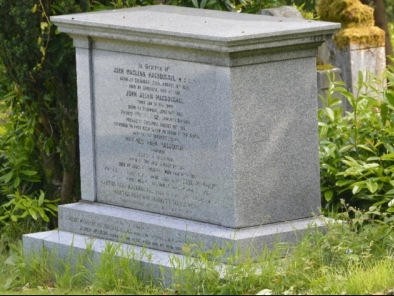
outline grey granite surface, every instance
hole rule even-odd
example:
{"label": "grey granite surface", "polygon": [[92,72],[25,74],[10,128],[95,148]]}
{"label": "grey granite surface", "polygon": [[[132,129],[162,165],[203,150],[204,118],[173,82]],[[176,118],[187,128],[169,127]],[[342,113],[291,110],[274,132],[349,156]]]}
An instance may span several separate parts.
{"label": "grey granite surface", "polygon": [[164,5],[156,5],[143,7],[115,10],[57,16],[50,18],[57,25],[62,24],[77,27],[111,28],[116,28],[133,32],[155,33],[160,35],[181,36],[196,38],[218,40],[238,40],[256,38],[263,36],[267,37],[277,35],[282,36],[288,33],[299,33],[303,32],[308,33],[315,32],[320,36],[323,30],[328,31],[339,28],[338,24],[318,21],[310,21],[306,20],[303,22],[289,18],[260,16],[255,15],[189,8]]}
{"label": "grey granite surface", "polygon": [[130,269],[143,280],[149,281],[152,280],[156,283],[160,283],[166,286],[170,286],[172,281],[172,272],[174,268],[184,268],[186,260],[183,255],[171,254],[156,250],[148,250],[145,248],[122,243],[118,243],[101,239],[69,232],[55,230],[42,233],[27,234],[23,236],[24,255],[28,258],[27,264],[29,264],[29,258],[40,256],[44,249],[51,258],[55,258],[55,264],[60,272],[63,267],[61,260],[68,260],[64,263],[71,265],[71,272],[76,272],[75,268],[77,261],[83,259],[82,264],[92,272],[96,271],[94,266],[100,266],[101,261],[100,256],[107,251],[107,257],[109,245],[116,250],[114,256],[130,260]]}
{"label": "grey granite surface", "polygon": [[232,52],[276,47],[280,45],[300,44],[306,42],[302,39],[306,38],[316,42],[322,41],[336,30],[340,28],[339,24],[306,20],[301,22],[297,19],[263,16],[189,8],[160,5],[145,7],[59,16],[51,17],[51,21],[59,27],[60,31],[72,35],[79,35],[120,40],[126,40],[154,44],[167,45],[224,52]]}
{"label": "grey granite surface", "polygon": [[[230,68],[194,63],[95,50],[92,56],[93,87],[94,99],[91,106],[94,110],[94,167],[96,171],[97,201],[110,204],[235,228],[246,227],[308,217],[317,212],[320,204],[317,120],[315,57]],[[91,153],[81,149],[82,155]]]}
{"label": "grey granite surface", "polygon": [[323,225],[319,218],[311,218],[287,221],[254,227],[235,229],[190,220],[152,213],[96,203],[80,203],[59,206],[59,228],[63,231],[139,246],[171,253],[182,254],[182,247],[189,244],[203,245],[205,250],[210,250],[215,247],[226,248],[229,254],[234,254],[239,250],[244,254],[249,250],[253,250],[251,255],[255,256],[263,247],[272,247],[275,240],[290,242],[294,242],[298,232],[303,233],[308,227],[315,226],[321,228]]}
{"label": "grey granite surface", "polygon": [[[93,90],[90,86],[93,80],[92,63],[90,56],[90,51],[86,48],[76,48],[77,74],[77,85],[86,87],[78,87],[78,108],[79,144],[80,151],[84,151],[80,155],[81,192],[83,192],[83,199],[91,201],[95,201],[96,197],[96,181],[94,159],[94,152],[95,148],[94,137],[95,133],[94,128],[94,95]],[[87,42],[86,46],[88,47],[89,43]]]}
{"label": "grey granite surface", "polygon": [[[304,32],[303,37],[311,42],[305,47],[280,47],[274,52],[266,52],[245,50],[241,53],[225,56],[228,61],[242,61],[234,66],[227,66],[206,60],[214,52],[177,48],[184,53],[181,59],[168,48],[164,48],[172,58],[156,57],[157,51],[150,51],[151,43],[141,43],[137,51],[127,50],[127,42],[108,38],[105,34],[94,40],[82,35],[74,36],[77,59],[79,104],[82,199],[165,215],[199,221],[236,229],[311,217],[320,206],[315,61],[318,40],[338,24],[307,22],[286,27]],[[133,22],[127,22],[127,30],[119,33],[133,35],[135,28],[146,27],[163,37],[165,33],[156,31],[154,23],[186,18],[190,20],[175,30],[173,34],[194,39],[238,35],[232,28],[223,33],[222,22],[247,25],[258,22],[272,24],[275,18],[160,6],[146,8],[83,14],[53,18],[61,25],[71,22],[75,28],[85,27],[91,30],[100,26],[96,24],[101,18],[104,26],[120,29],[119,14],[133,16]],[[263,44],[263,39],[272,37],[272,28],[256,26],[255,31],[243,34],[243,46]],[[197,20],[207,19],[218,24],[211,37],[197,37],[191,33],[199,26]],[[291,44],[300,37],[294,33],[290,39],[283,27],[281,40]],[[147,14],[157,15],[153,21],[143,21],[139,16]],[[266,37],[257,38],[257,30]],[[202,58],[205,62],[195,62]]]}

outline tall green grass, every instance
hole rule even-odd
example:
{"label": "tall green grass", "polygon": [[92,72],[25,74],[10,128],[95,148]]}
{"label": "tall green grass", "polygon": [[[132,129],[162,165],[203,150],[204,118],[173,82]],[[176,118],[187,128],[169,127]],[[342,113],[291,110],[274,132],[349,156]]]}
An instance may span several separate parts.
{"label": "tall green grass", "polygon": [[[337,223],[326,221],[325,229],[312,229],[294,245],[276,243],[273,249],[264,248],[255,260],[238,253],[227,259],[225,250],[217,248],[205,251],[196,246],[188,249],[183,263],[173,257],[172,263],[174,267],[171,275],[172,281],[167,287],[160,278],[155,283],[151,278],[141,275],[138,262],[129,260],[135,255],[131,253],[124,253],[119,257],[121,250],[118,244],[107,244],[105,252],[95,261],[88,251],[72,259],[71,252],[69,258],[60,261],[54,254],[45,252],[28,260],[22,254],[21,245],[17,245],[7,252],[3,252],[0,257],[0,293],[33,294],[43,295],[52,293],[65,294],[168,294],[256,294],[260,292],[278,294],[365,294],[391,291],[394,287],[394,254],[391,243],[379,239],[379,233],[383,230],[388,231],[386,226],[377,224],[372,232],[355,231],[349,222]],[[224,258],[228,262],[239,262],[238,265],[223,265]]]}

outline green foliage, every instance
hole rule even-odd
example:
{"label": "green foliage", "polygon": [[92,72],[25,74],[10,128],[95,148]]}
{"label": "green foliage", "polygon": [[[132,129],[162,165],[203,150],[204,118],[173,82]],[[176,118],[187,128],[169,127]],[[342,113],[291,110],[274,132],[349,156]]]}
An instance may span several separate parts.
{"label": "green foliage", "polygon": [[261,10],[261,9],[275,7],[281,6],[285,4],[286,3],[282,0],[239,0],[240,4],[236,3],[234,4],[235,10],[238,11],[245,13],[255,13]]}
{"label": "green foliage", "polygon": [[[37,0],[17,1],[0,0],[0,18],[4,21],[0,22],[0,59],[2,63],[2,76],[8,80],[8,93],[2,92],[2,111],[7,110],[9,117],[5,126],[1,150],[6,159],[3,163],[3,174],[8,175],[0,180],[4,184],[14,180],[13,187],[17,187],[18,183],[36,182],[40,181],[39,187],[46,192],[48,198],[53,199],[62,198],[62,202],[69,200],[75,195],[74,189],[75,177],[78,171],[77,143],[77,111],[75,58],[71,38],[63,34],[59,34],[49,19],[50,15],[64,14],[82,11],[83,6],[87,7],[88,1],[61,0],[57,1],[41,1]],[[12,146],[17,149],[13,154]],[[12,186],[8,186],[9,192]]]}
{"label": "green foliage", "polygon": [[[1,166],[0,171],[0,186],[2,194],[1,200],[4,200],[4,196],[11,194],[18,190],[24,194],[28,194],[38,189],[33,183],[40,182],[38,157],[34,142],[34,119],[25,117],[23,113],[19,114],[11,111],[2,104],[0,110],[7,115],[3,122],[0,125],[0,162]],[[15,92],[11,92],[7,96],[3,96],[5,101],[10,97],[16,97]]]}
{"label": "green foliage", "polygon": [[[394,84],[394,70],[391,66],[385,73],[384,77],[389,85],[383,87],[383,92],[374,86],[378,81],[377,77],[369,75],[369,79],[366,83],[360,72],[357,88],[358,95],[354,96],[341,85],[331,85],[326,98],[322,98],[324,108],[319,110],[319,128],[322,199],[326,210],[338,211],[341,207],[340,200],[344,200],[352,206],[366,210],[372,206],[381,206],[383,211],[394,212],[393,204],[388,204],[394,197],[394,92],[391,88]],[[340,93],[348,100],[354,111],[342,115],[341,99],[331,97],[335,91]]]}
{"label": "green foliage", "polygon": [[387,21],[390,22],[394,22],[394,0],[384,0],[386,14],[387,16]]}
{"label": "green foliage", "polygon": [[26,195],[22,195],[18,190],[13,194],[9,195],[9,201],[1,206],[0,211],[0,217],[1,233],[3,248],[9,248],[13,243],[19,239],[22,234],[43,230],[46,230],[45,225],[43,222],[48,223],[51,217],[55,217],[57,213],[57,206],[55,203],[59,200],[54,200],[54,201],[46,199],[44,192],[40,191],[40,194],[36,197],[32,198]]}
{"label": "green foliage", "polygon": [[6,248],[23,233],[41,230],[56,226],[55,218],[57,211],[56,204],[60,197],[62,203],[78,199],[78,191],[76,179],[78,175],[78,137],[75,54],[71,38],[58,32],[49,19],[50,15],[65,14],[87,10],[90,5],[88,0],[66,0],[50,1],[36,0],[16,1],[0,0],[0,77],[0,110],[2,114],[0,121],[0,231]]}
{"label": "green foliage", "polygon": [[[42,229],[42,223],[47,222],[54,216],[57,210],[55,206],[51,205],[53,209],[49,211],[49,217],[45,212],[47,211],[46,206],[47,201],[43,203],[44,192],[38,192],[41,185],[42,173],[39,160],[39,156],[34,141],[34,118],[28,118],[18,104],[13,108],[8,107],[10,101],[14,100],[17,96],[21,96],[15,89],[11,90],[13,84],[8,82],[5,75],[0,75],[2,83],[1,94],[3,100],[0,105],[0,111],[3,117],[0,123],[0,232],[3,244],[7,247],[22,234],[33,230]],[[36,194],[40,196],[38,204],[35,198]],[[22,96],[19,100],[25,100]]]}
{"label": "green foliage", "polygon": [[19,191],[14,194],[10,195],[11,200],[3,205],[2,206],[2,210],[3,214],[0,218],[0,222],[3,222],[4,224],[8,224],[7,220],[17,223],[19,219],[23,219],[29,216],[37,221],[39,219],[45,222],[49,222],[49,218],[46,212],[54,216],[57,211],[57,206],[52,203],[57,202],[45,199],[45,194],[41,191],[39,196],[33,199],[25,195],[21,195]]}
{"label": "green foliage", "polygon": [[316,14],[316,6],[319,0],[285,0],[287,5],[294,5],[298,7],[302,7],[303,10],[307,12],[312,12],[310,13]]}
{"label": "green foliage", "polygon": [[316,12],[306,10],[305,7],[305,3],[298,6],[297,5],[293,3],[292,6],[298,9],[298,10],[301,14],[304,19],[313,20],[318,20],[319,18],[316,14]]}
{"label": "green foliage", "polygon": [[236,11],[246,13],[255,13],[264,8],[277,7],[285,4],[284,0],[144,0],[113,0],[115,1],[108,0],[106,1],[93,1],[92,8],[94,10],[103,10],[113,8],[120,8],[142,6],[159,4],[160,3],[168,5],[206,9],[226,11]]}

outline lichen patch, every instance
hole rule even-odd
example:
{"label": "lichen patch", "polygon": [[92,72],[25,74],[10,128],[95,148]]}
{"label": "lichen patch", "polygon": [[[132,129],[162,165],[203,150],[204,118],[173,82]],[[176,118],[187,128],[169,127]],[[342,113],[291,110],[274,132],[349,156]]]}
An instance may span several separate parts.
{"label": "lichen patch", "polygon": [[374,22],[373,9],[367,5],[362,4],[359,0],[320,0],[317,6],[317,11],[321,20],[325,21],[340,22],[343,28],[338,33],[334,35],[334,41],[339,48],[342,48],[354,44],[367,47],[377,47],[384,46],[385,40],[385,32],[379,28],[374,26]]}

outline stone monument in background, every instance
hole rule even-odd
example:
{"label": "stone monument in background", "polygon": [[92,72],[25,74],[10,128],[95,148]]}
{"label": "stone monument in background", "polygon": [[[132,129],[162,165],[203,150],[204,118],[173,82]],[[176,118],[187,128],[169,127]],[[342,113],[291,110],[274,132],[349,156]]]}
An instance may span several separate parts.
{"label": "stone monument in background", "polygon": [[[337,22],[342,23],[342,29],[337,32],[333,37],[322,45],[319,49],[319,57],[326,63],[331,64],[341,69],[341,75],[343,80],[346,84],[347,90],[356,96],[358,92],[356,88],[357,84],[359,70],[363,73],[365,77],[367,71],[379,76],[382,74],[386,67],[385,44],[385,32],[374,25],[373,8],[363,4],[358,0],[321,0],[317,6],[318,14],[322,20]],[[345,100],[343,100],[345,110],[351,111],[351,108]]]}
{"label": "stone monument in background", "polygon": [[[44,248],[55,251],[59,257],[65,258],[72,247],[75,253],[85,252],[88,243],[92,252],[99,255],[105,247],[105,242],[122,242],[124,248],[131,247],[145,265],[155,267],[170,268],[169,255],[182,257],[182,247],[187,244],[203,244],[206,249],[231,245],[234,251],[240,248],[243,253],[249,248],[258,252],[266,245],[271,246],[274,240],[295,241],[294,229],[304,231],[313,220],[313,213],[318,214],[320,205],[317,113],[316,59],[317,48],[339,28],[338,24],[287,18],[250,15],[158,5],[146,7],[51,17],[59,29],[73,38],[77,59],[82,199],[79,203],[59,206],[59,230],[24,235],[24,252],[39,251]],[[141,252],[141,247],[146,248],[146,257]]]}

